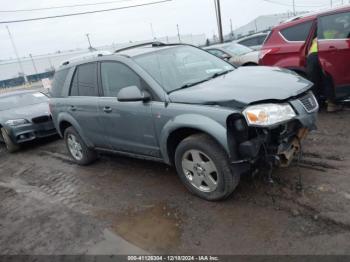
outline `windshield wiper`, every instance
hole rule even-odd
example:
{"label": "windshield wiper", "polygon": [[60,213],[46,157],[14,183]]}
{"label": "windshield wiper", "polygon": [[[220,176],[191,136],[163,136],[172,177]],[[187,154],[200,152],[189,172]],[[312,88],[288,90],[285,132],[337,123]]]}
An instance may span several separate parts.
{"label": "windshield wiper", "polygon": [[212,79],[212,77],[208,77],[210,78],[207,78],[203,80],[198,81],[184,84],[184,85],[177,89],[173,90],[167,93],[170,94],[176,91],[188,88],[199,84],[207,81],[211,79]]}
{"label": "windshield wiper", "polygon": [[188,88],[199,84],[210,80],[226,74],[233,71],[233,69],[229,69],[231,70],[221,71],[223,72],[218,72],[209,77],[199,81],[188,83],[185,84],[179,88],[168,92],[168,94],[170,94],[176,91]]}
{"label": "windshield wiper", "polygon": [[218,72],[212,75],[211,78],[211,79],[216,78],[223,75],[227,74],[233,71],[233,69],[229,69],[231,70],[221,71],[223,72]]}

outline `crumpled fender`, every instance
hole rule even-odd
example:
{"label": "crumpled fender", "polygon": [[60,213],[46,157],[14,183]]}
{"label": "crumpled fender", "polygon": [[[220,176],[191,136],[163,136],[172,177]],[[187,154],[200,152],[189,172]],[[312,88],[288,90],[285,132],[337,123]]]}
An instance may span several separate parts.
{"label": "crumpled fender", "polygon": [[208,117],[202,115],[192,114],[184,114],[175,117],[168,121],[163,128],[160,137],[160,149],[165,162],[169,164],[170,162],[167,146],[167,142],[169,137],[171,133],[179,129],[184,128],[191,128],[199,130],[209,135],[219,143],[229,155],[230,154],[227,139],[226,123],[221,124]]}

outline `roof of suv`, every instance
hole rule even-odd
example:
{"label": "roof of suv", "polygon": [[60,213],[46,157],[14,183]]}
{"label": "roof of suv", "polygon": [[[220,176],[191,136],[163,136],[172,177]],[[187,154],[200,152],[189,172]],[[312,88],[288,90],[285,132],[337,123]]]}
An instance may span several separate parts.
{"label": "roof of suv", "polygon": [[288,27],[292,25],[301,23],[303,22],[312,20],[321,15],[326,15],[341,12],[350,11],[350,7],[348,4],[347,6],[339,7],[330,9],[322,10],[316,12],[312,12],[297,16],[288,20],[284,22],[279,25],[278,25],[273,29],[282,29]]}
{"label": "roof of suv", "polygon": [[164,46],[158,46],[156,47],[152,46],[148,46],[136,47],[125,50],[120,51],[116,51],[116,54],[118,54],[130,57],[134,57],[136,56],[154,52],[157,51],[172,48],[176,46],[172,45],[166,45]]}
{"label": "roof of suv", "polygon": [[67,67],[70,67],[84,63],[92,62],[94,61],[98,61],[99,59],[114,58],[122,56],[127,57],[133,57],[162,50],[173,48],[177,46],[189,46],[186,44],[165,44],[158,42],[148,43],[132,45],[117,50],[113,53],[109,53],[101,51],[94,52],[91,56],[87,55],[80,57],[71,58],[70,60],[66,61],[61,65],[59,69],[63,69]]}

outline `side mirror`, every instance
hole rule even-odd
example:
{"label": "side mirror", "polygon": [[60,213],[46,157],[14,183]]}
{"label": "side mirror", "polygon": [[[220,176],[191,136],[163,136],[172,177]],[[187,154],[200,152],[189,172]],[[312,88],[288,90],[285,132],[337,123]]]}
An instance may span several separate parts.
{"label": "side mirror", "polygon": [[127,86],[129,87],[122,88],[119,92],[117,96],[118,101],[123,102],[130,102],[143,101],[145,102],[150,100],[151,98],[150,94],[146,91],[142,91],[136,86]]}
{"label": "side mirror", "polygon": [[221,59],[222,59],[227,61],[231,59],[231,56],[227,54],[223,54],[221,57]]}

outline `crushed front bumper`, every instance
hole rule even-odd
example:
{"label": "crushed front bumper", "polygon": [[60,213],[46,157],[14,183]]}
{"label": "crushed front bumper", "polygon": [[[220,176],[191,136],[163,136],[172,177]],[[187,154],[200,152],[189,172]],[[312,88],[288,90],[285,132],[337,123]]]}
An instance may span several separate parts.
{"label": "crushed front bumper", "polygon": [[57,132],[54,126],[52,121],[48,121],[48,122],[36,124],[32,123],[30,123],[18,126],[12,127],[6,127],[6,130],[14,143],[18,144],[30,141],[41,138],[52,136],[57,134]]}
{"label": "crushed front bumper", "polygon": [[316,129],[316,125],[318,109],[318,105],[316,100],[311,102],[315,103],[312,108],[310,105],[310,98],[314,98],[311,92],[294,100],[288,101],[292,106],[297,114],[295,118],[287,122],[266,128],[260,127],[249,127],[243,118],[233,119],[231,126],[229,129],[237,143],[237,150],[235,154],[235,159],[232,160],[232,164],[241,165],[248,167],[260,165],[271,164],[275,166],[284,167],[289,166],[294,159],[299,156],[302,148],[302,142],[306,137],[309,132]]}

